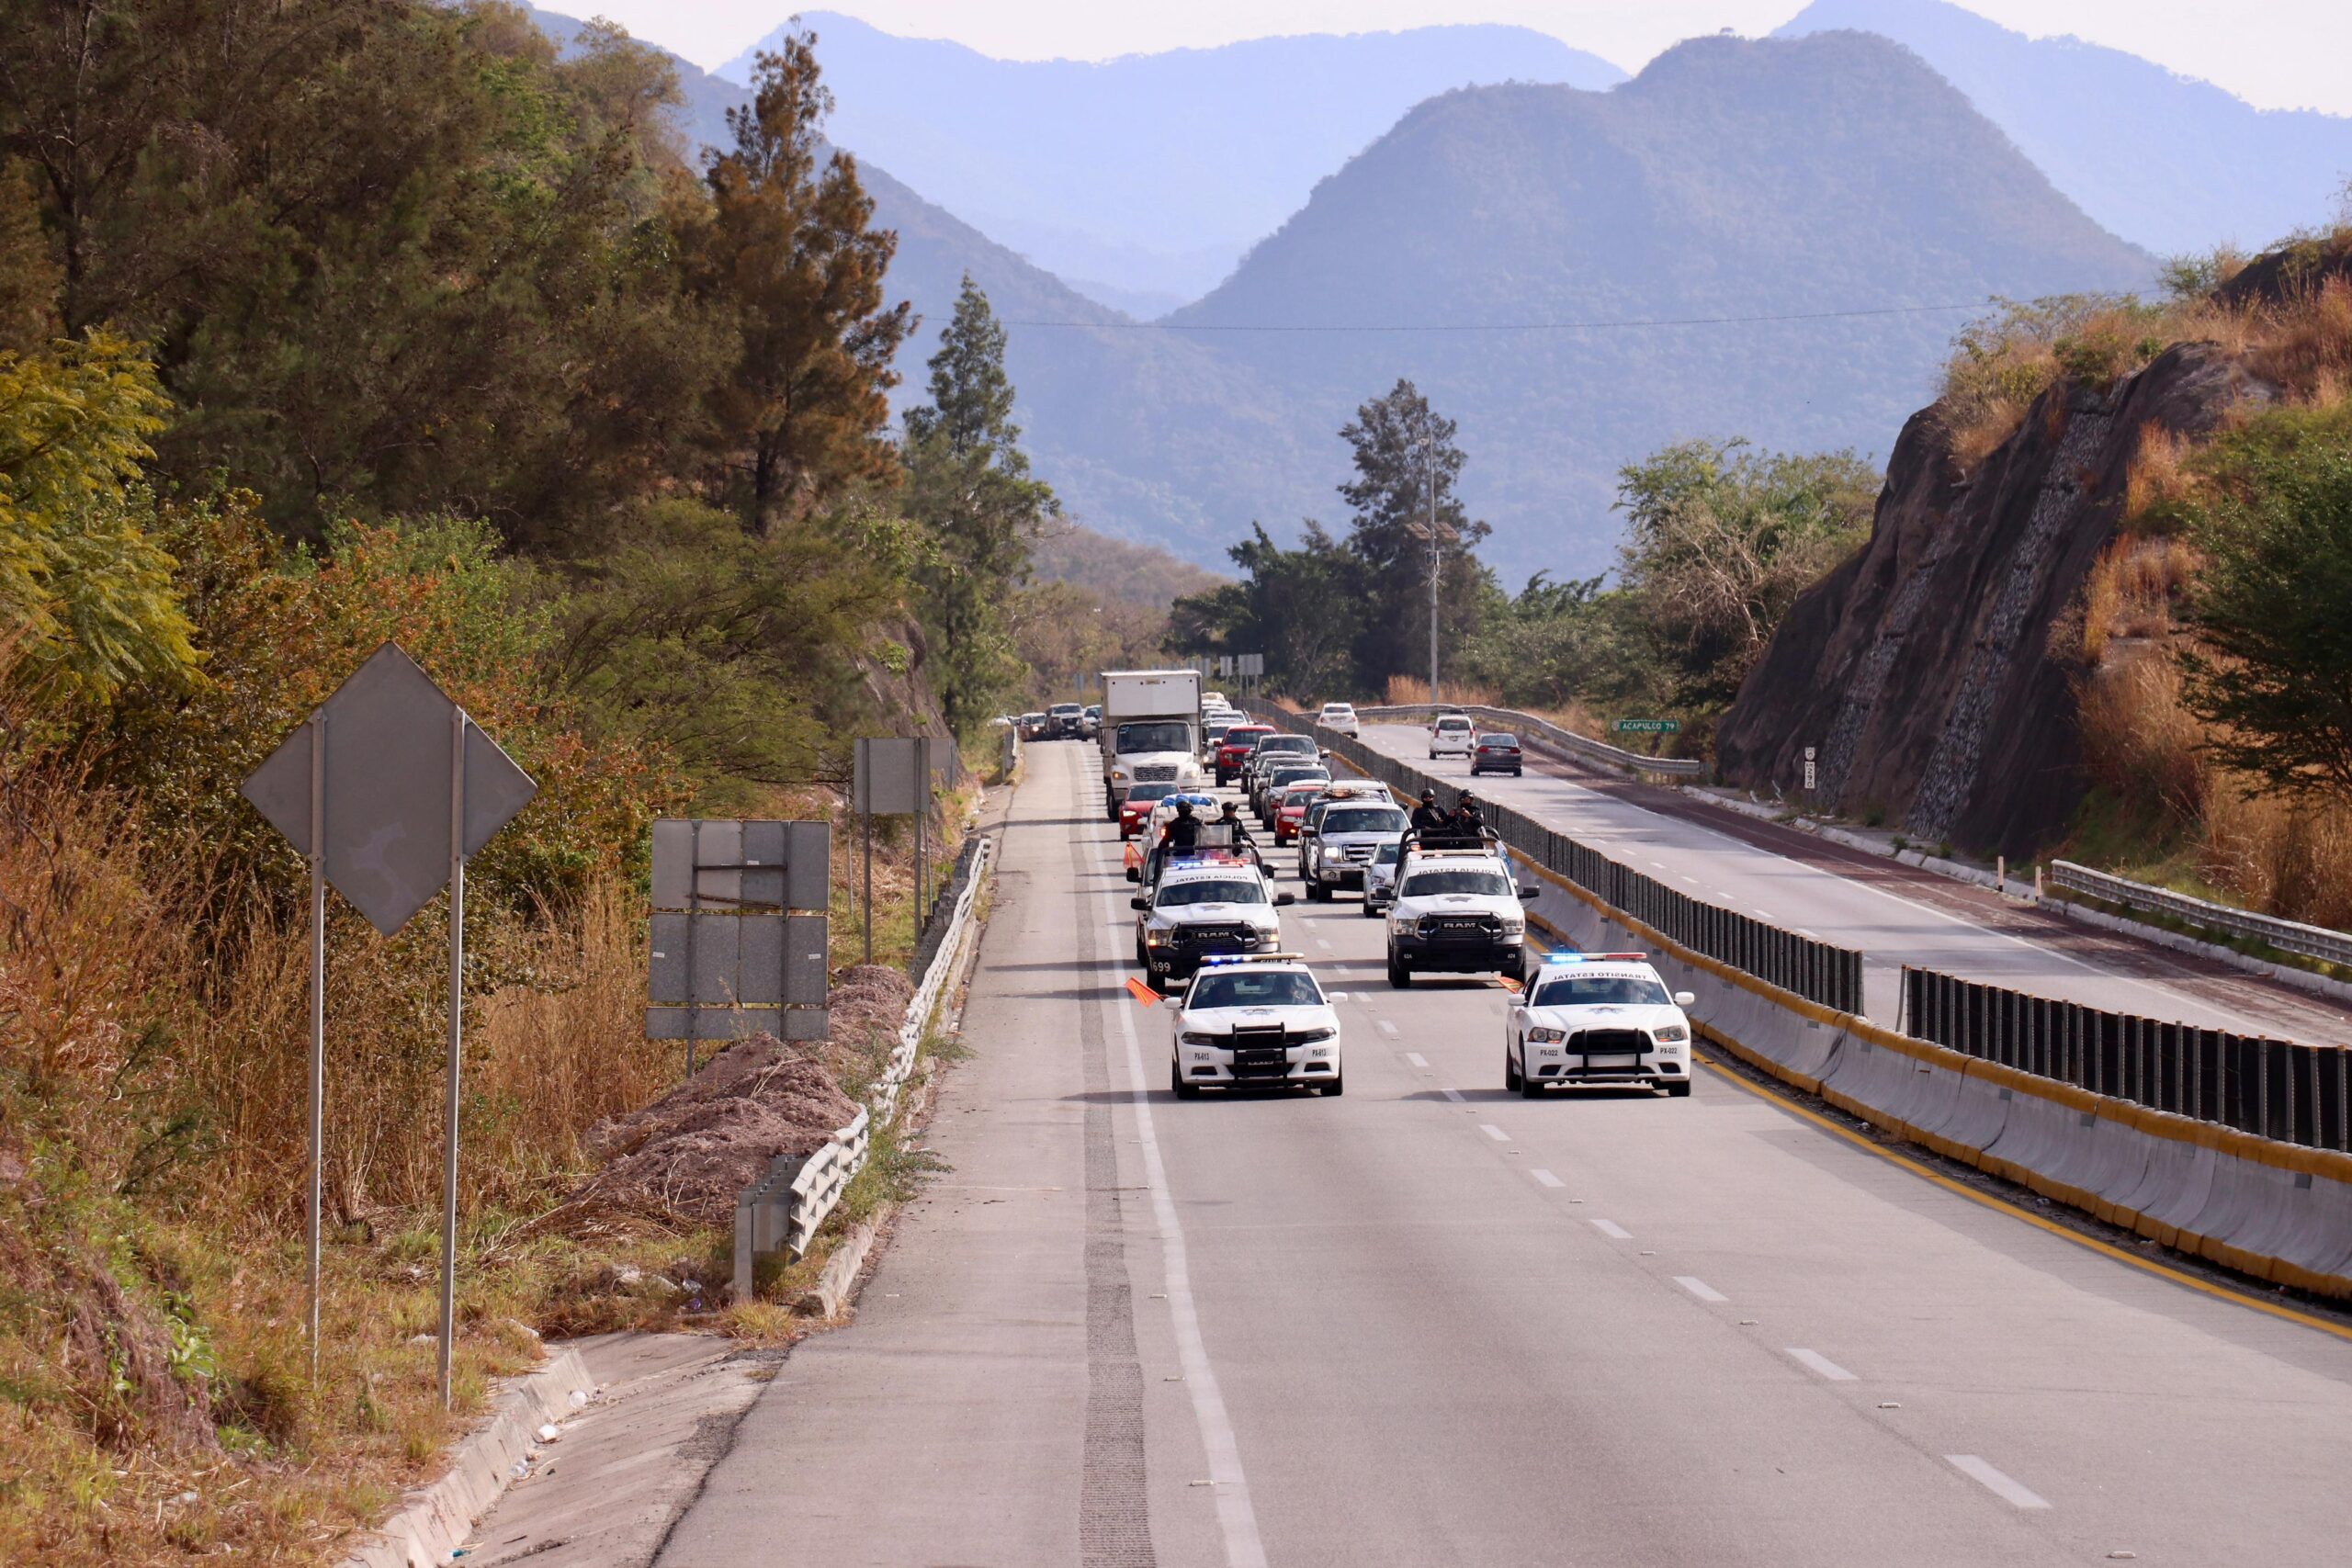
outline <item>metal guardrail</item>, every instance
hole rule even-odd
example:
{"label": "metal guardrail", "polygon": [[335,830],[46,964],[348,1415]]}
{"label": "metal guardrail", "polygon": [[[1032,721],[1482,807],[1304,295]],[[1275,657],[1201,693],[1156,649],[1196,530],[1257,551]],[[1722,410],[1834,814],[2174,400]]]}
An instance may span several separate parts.
{"label": "metal guardrail", "polygon": [[[1484,806],[1488,821],[1502,842],[1537,865],[1586,889],[1605,905],[1652,928],[1679,944],[1813,1001],[1852,1015],[1862,1012],[1862,955],[1690,897],[1515,810],[1490,800]],[[1457,802],[1461,786],[1284,709],[1251,710],[1279,728],[1313,736],[1323,748],[1346,760],[1359,771],[1410,795],[1433,788],[1448,805]]]}
{"label": "metal guardrail", "polygon": [[2093,1009],[1906,966],[1902,974],[1905,1027],[1909,1035],[1982,1059],[2146,1107],[2280,1141],[2331,1150],[2352,1150],[2352,1069],[2345,1048],[2250,1037]]}
{"label": "metal guardrail", "polygon": [[2050,884],[2109,903],[2170,916],[2209,929],[2259,940],[2281,951],[2352,967],[2352,936],[2335,931],[2245,911],[2122,878],[2066,861],[2052,862],[2043,874]]}
{"label": "metal guardrail", "polygon": [[735,1228],[733,1300],[752,1300],[758,1258],[782,1251],[796,1261],[805,1256],[817,1233],[869,1156],[872,1128],[893,1121],[924,1036],[972,922],[972,912],[993,854],[993,840],[975,836],[959,857],[956,898],[924,962],[893,1049],[867,1094],[867,1105],[850,1124],[833,1133],[820,1149],[805,1156],[778,1156],[762,1179],[739,1194]]}
{"label": "metal guardrail", "polygon": [[[1551,747],[1610,767],[1683,778],[1702,778],[1709,773],[1709,764],[1701,760],[1645,756],[1581,736],[1532,714],[1481,705],[1462,705],[1446,710],[1464,712],[1501,727],[1536,737]],[[1401,716],[1439,712],[1441,705],[1367,705],[1357,710],[1359,716]]]}

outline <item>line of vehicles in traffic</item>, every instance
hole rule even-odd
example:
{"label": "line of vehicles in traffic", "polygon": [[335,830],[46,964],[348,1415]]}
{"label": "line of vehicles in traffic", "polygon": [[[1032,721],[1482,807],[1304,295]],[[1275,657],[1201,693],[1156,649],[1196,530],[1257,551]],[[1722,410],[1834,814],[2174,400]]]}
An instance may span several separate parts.
{"label": "line of vehicles in traffic", "polygon": [[[1477,820],[1472,795],[1449,818],[1426,798],[1411,817],[1377,781],[1337,778],[1316,740],[1254,721],[1184,671],[1106,671],[1101,728],[1107,814],[1118,824],[1135,916],[1134,953],[1144,996],[1158,998],[1170,1014],[1170,1083],[1178,1096],[1255,1084],[1345,1092],[1340,994],[1326,991],[1303,955],[1283,946],[1281,910],[1298,900],[1279,884],[1279,862],[1315,903],[1356,892],[1365,918],[1383,919],[1386,980],[1401,990],[1421,974],[1492,975],[1513,997],[1505,1022],[1501,1077],[1506,1088],[1532,1096],[1566,1084],[1648,1088],[1687,1096],[1691,1081],[1689,993],[1671,993],[1643,953],[1550,954],[1529,938],[1525,905],[1539,889],[1520,884],[1509,856]],[[1464,717],[1473,770],[1521,771],[1516,738],[1478,734]],[[1318,721],[1351,734],[1352,708],[1342,730],[1328,704]]]}

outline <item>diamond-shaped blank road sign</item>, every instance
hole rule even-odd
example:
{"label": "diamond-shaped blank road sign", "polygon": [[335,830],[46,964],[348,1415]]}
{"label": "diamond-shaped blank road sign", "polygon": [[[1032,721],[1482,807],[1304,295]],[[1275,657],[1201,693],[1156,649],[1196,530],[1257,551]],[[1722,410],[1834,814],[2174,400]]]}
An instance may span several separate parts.
{"label": "diamond-shaped blank road sign", "polygon": [[[386,936],[395,931],[443,889],[449,877],[454,704],[400,648],[387,642],[243,782],[242,792],[307,858],[311,852],[311,751],[314,736],[324,733],[324,872],[327,880]],[[463,853],[469,859],[534,796],[537,785],[469,718],[463,723]]]}

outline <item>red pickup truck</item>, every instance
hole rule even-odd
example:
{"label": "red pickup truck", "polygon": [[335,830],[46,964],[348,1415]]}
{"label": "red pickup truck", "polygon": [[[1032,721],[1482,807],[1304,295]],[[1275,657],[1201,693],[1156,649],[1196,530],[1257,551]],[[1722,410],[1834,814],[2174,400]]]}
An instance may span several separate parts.
{"label": "red pickup truck", "polygon": [[1229,728],[1219,744],[1215,760],[1216,783],[1220,786],[1229,784],[1238,773],[1243,761],[1254,748],[1259,738],[1274,732],[1273,726],[1260,724],[1243,724]]}

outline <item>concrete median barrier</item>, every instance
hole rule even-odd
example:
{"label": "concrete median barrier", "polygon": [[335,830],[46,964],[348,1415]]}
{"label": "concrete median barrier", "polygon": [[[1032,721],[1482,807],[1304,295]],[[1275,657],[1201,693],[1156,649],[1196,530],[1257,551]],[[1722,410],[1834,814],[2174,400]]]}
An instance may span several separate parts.
{"label": "concrete median barrier", "polygon": [[1544,890],[1530,908],[1544,926],[1582,950],[1646,950],[1673,985],[1696,993],[1693,1019],[1701,1035],[1752,1066],[1913,1142],[2178,1249],[2266,1280],[2339,1299],[2352,1299],[2352,1156],[2283,1143],[2136,1105],[1900,1035],[1869,1021],[1827,1009],[1672,942],[1656,931],[1600,903],[1593,895],[1522,856]]}
{"label": "concrete median barrier", "polygon": [[1742,1061],[1908,1140],[2150,1238],[2269,1282],[2352,1301],[2352,1154],[2263,1138],[2233,1127],[2162,1111],[1896,1033],[1865,1018],[1838,1011],[1680,944],[1521,851],[1512,855],[1541,891],[1527,906],[1533,925],[1579,951],[1645,950],[1673,987],[1696,993],[1691,1013],[1698,1034]]}

